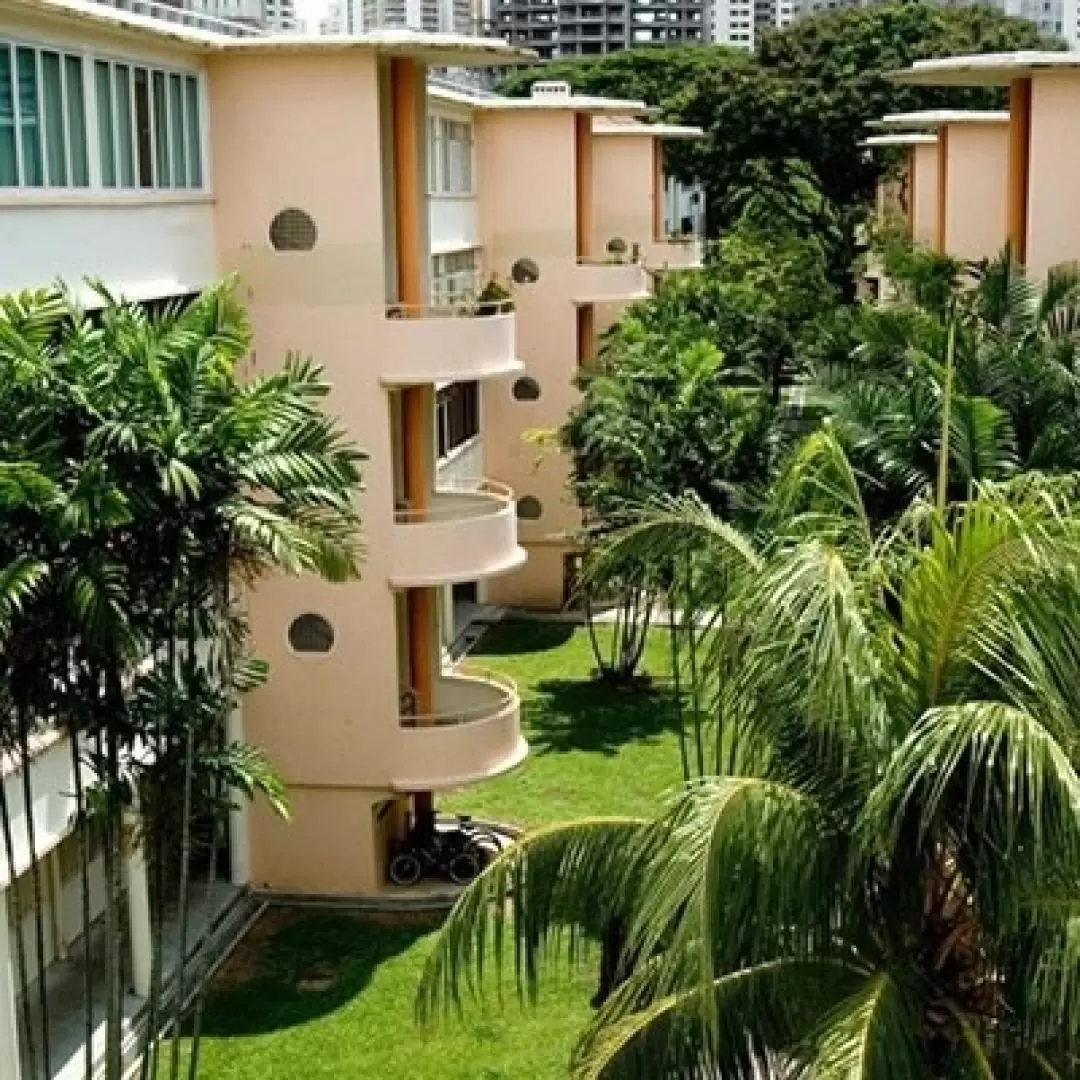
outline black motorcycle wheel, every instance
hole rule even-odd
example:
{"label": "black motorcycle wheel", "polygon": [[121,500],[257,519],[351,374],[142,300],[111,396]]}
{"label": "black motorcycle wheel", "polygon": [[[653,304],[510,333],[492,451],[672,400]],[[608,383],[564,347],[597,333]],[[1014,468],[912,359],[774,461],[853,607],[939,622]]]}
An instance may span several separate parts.
{"label": "black motorcycle wheel", "polygon": [[464,886],[474,880],[481,870],[481,862],[474,853],[464,852],[453,857],[447,867],[448,876],[453,883]]}
{"label": "black motorcycle wheel", "polygon": [[423,867],[420,859],[415,854],[404,852],[396,855],[391,859],[388,870],[389,879],[394,884],[402,886],[412,886],[419,882],[423,874]]}

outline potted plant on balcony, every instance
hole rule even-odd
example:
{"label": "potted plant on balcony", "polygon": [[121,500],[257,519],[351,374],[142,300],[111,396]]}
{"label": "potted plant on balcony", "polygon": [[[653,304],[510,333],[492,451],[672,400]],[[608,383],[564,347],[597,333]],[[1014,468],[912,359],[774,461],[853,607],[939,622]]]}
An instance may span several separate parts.
{"label": "potted plant on balcony", "polygon": [[614,237],[606,243],[607,262],[611,264],[623,264],[626,260],[628,248],[626,241],[620,237]]}
{"label": "potted plant on balcony", "polygon": [[481,316],[488,316],[513,311],[512,295],[509,289],[499,281],[497,275],[493,274],[477,295],[476,302],[476,315]]}

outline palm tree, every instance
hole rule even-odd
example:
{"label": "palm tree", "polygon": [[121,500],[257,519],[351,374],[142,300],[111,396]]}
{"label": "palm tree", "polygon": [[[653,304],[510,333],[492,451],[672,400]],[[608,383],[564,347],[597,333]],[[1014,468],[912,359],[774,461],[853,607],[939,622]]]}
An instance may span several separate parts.
{"label": "palm tree", "polygon": [[[330,388],[312,362],[289,356],[282,371],[242,383],[239,369],[250,350],[250,329],[227,281],[192,302],[154,311],[102,294],[103,307],[91,317],[60,293],[25,294],[0,300],[0,354],[5,412],[0,482],[0,701],[11,706],[24,762],[27,731],[62,722],[71,734],[77,779],[86,767],[94,778],[87,791],[76,785],[76,818],[85,853],[89,828],[100,830],[104,863],[107,1003],[106,1076],[120,1078],[125,945],[120,852],[131,839],[125,822],[137,808],[152,870],[153,969],[142,1072],[157,1077],[157,1043],[164,1020],[179,1038],[182,1009],[198,976],[187,969],[189,883],[197,823],[207,821],[208,873],[214,875],[216,839],[233,791],[264,796],[282,814],[288,807],[279,778],[257,750],[225,742],[225,720],[241,692],[266,677],[265,666],[247,656],[245,623],[237,606],[238,586],[272,572],[315,573],[337,581],[357,574],[359,519],[354,503],[363,456],[322,408]],[[166,904],[176,899],[181,946],[173,1013],[163,1016],[163,929]],[[88,876],[84,857],[84,942],[89,921]],[[178,1043],[174,1042],[168,1075],[179,1076]]]}
{"label": "palm tree", "polygon": [[1075,485],[1028,478],[1002,487],[979,485],[972,500],[939,515],[931,503],[916,503],[893,531],[876,535],[861,499],[854,473],[833,439],[814,439],[777,492],[777,536],[754,557],[745,543],[698,507],[681,523],[670,504],[619,543],[654,549],[695,542],[714,566],[741,567],[708,656],[714,671],[714,737],[730,745],[716,772],[685,785],[652,820],[591,820],[538,831],[501,855],[460,897],[428,960],[416,1004],[426,1022],[484,989],[484,976],[512,951],[519,992],[531,995],[561,944],[577,952],[583,935],[620,927],[620,982],[573,1051],[573,1076],[601,1080],[648,1077],[720,1078],[813,1076],[848,1080],[1075,1076],[1080,1048],[1080,746],[1077,736],[1080,588],[1080,520],[1072,510]]}
{"label": "palm tree", "polygon": [[[825,364],[818,372],[813,398],[827,413],[861,473],[866,502],[875,517],[891,521],[932,483],[941,455],[943,414],[948,413],[948,484],[953,497],[964,497],[971,485],[982,480],[1002,480],[1019,469],[1066,470],[1080,465],[1080,400],[1077,395],[1080,358],[1077,354],[1077,331],[1080,326],[1080,275],[1074,267],[1052,269],[1044,283],[1035,282],[1015,265],[1008,250],[975,269],[975,284],[950,283],[947,297],[907,289],[899,302],[861,307],[854,318],[855,352],[845,362]],[[946,362],[950,325],[955,332],[955,365]],[[934,256],[909,256],[915,265]]]}

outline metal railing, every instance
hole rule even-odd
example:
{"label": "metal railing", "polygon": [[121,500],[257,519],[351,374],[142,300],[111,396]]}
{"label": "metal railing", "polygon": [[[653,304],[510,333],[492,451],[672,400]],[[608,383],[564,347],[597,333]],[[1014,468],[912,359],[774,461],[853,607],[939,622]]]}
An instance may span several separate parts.
{"label": "metal railing", "polygon": [[[401,689],[399,699],[399,726],[408,728],[461,726],[489,719],[504,712],[518,701],[517,683],[505,676],[489,671],[471,670],[455,676],[462,684],[475,683],[493,692],[492,700],[461,708],[441,710],[433,713],[417,713],[419,694],[414,688],[408,687]],[[442,676],[446,680],[454,676]]]}
{"label": "metal railing", "polygon": [[642,255],[639,245],[635,245],[636,250],[624,254],[610,253],[599,256],[578,256],[576,260],[577,264],[583,266],[636,266],[642,263]]}
{"label": "metal railing", "polygon": [[176,25],[231,37],[265,37],[267,32],[260,27],[246,22],[223,18],[193,9],[180,3],[176,5],[155,0],[91,0],[96,7],[120,10]]}
{"label": "metal railing", "polygon": [[362,0],[360,7],[360,21],[359,32],[364,33],[381,30],[408,30],[426,33],[449,33],[470,36],[497,36],[494,25],[483,17],[482,10],[468,0]]}
{"label": "metal railing", "polygon": [[[418,524],[480,518],[494,515],[513,505],[515,497],[512,489],[507,485],[485,479],[462,479],[440,484],[432,493],[432,504],[423,508],[414,508],[401,501],[395,508],[394,519],[397,524]],[[453,498],[440,501],[440,496],[448,496]]]}
{"label": "metal railing", "polygon": [[487,300],[471,297],[452,302],[411,305],[396,303],[387,305],[385,311],[386,317],[390,319],[436,319],[488,317],[498,314],[508,314],[514,312],[514,302],[512,298],[500,300]]}

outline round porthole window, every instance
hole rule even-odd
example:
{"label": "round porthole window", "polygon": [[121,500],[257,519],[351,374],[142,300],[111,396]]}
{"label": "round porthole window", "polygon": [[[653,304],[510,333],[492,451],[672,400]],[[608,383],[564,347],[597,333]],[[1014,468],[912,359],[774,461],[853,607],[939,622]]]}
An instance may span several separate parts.
{"label": "round porthole window", "polygon": [[522,520],[538,520],[542,514],[542,504],[536,497],[530,496],[524,496],[517,501],[517,517]]}
{"label": "round porthole window", "polygon": [[294,652],[308,654],[325,654],[331,651],[334,641],[334,631],[328,620],[319,614],[306,613],[293,620],[288,631],[289,643]]}
{"label": "round porthole window", "polygon": [[510,275],[513,281],[518,284],[530,284],[538,281],[540,274],[537,263],[531,258],[524,257],[515,261],[512,266]]}
{"label": "round porthole window", "polygon": [[512,389],[512,395],[515,400],[523,402],[537,401],[540,397],[540,386],[536,380],[528,376],[524,376],[517,379],[514,383]]}
{"label": "round porthole window", "polygon": [[276,251],[294,251],[303,252],[310,251],[315,247],[318,237],[318,232],[313,218],[303,210],[295,207],[289,207],[279,212],[272,220],[269,232],[271,244]]}

